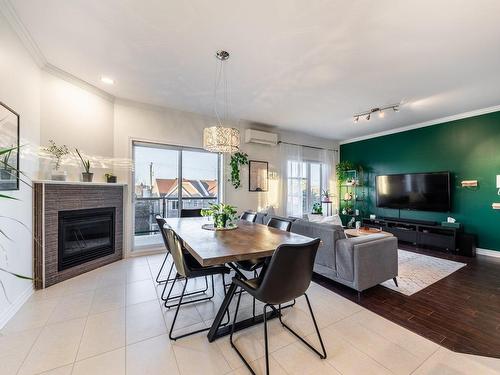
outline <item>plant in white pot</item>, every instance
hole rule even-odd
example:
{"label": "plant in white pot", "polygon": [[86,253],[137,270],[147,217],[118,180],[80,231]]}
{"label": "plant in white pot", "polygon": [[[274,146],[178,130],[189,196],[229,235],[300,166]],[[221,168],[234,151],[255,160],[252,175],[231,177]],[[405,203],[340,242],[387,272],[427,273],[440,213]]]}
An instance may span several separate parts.
{"label": "plant in white pot", "polygon": [[64,157],[69,154],[69,150],[66,145],[58,146],[53,140],[49,140],[49,146],[44,148],[43,150],[50,154],[52,159],[53,164],[53,168],[51,174],[51,179],[58,181],[65,181],[67,177],[66,171],[60,170],[61,162]]}
{"label": "plant in white pot", "polygon": [[90,170],[91,164],[89,159],[84,159],[78,149],[74,148],[77,154],[81,161],[82,165],[84,168],[84,172],[82,172],[82,181],[85,182],[92,182],[93,178],[93,173],[90,172]]}

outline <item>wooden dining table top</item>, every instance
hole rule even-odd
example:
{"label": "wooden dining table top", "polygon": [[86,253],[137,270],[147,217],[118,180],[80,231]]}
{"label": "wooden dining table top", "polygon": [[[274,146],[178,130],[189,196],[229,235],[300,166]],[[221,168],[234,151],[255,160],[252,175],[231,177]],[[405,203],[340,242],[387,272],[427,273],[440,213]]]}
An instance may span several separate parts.
{"label": "wooden dining table top", "polygon": [[262,225],[241,220],[237,221],[238,228],[233,230],[217,231],[202,229],[202,225],[210,223],[206,217],[198,217],[196,218],[167,218],[166,222],[182,240],[186,248],[202,266],[207,266],[271,256],[276,248],[282,244],[298,244],[310,242],[312,238]]}

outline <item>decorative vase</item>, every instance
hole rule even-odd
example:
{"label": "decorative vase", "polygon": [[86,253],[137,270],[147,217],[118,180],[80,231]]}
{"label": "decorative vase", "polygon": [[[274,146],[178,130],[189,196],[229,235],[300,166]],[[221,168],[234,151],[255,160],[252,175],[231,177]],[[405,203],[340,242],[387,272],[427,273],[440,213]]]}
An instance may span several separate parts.
{"label": "decorative vase", "polygon": [[82,181],[85,182],[92,182],[93,178],[93,173],[82,172]]}
{"label": "decorative vase", "polygon": [[57,169],[53,169],[51,173],[51,179],[55,181],[66,181],[67,177],[67,173],[66,171],[62,171]]}

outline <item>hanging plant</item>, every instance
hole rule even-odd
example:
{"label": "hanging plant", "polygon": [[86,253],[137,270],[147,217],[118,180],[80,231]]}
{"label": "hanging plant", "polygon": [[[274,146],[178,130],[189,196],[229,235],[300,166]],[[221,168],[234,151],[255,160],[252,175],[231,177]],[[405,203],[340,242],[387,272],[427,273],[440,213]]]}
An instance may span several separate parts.
{"label": "hanging plant", "polygon": [[241,186],[240,173],[240,167],[243,165],[248,165],[248,155],[245,153],[239,152],[235,152],[231,157],[230,163],[231,169],[231,176],[230,180],[235,189],[239,188]]}

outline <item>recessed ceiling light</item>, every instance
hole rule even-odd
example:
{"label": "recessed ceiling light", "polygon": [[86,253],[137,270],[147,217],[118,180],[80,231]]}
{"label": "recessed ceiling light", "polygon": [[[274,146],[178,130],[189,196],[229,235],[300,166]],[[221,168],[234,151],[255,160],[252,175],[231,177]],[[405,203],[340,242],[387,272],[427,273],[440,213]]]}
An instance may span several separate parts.
{"label": "recessed ceiling light", "polygon": [[101,80],[103,83],[110,84],[110,85],[114,84],[114,80],[112,78],[104,76],[101,76]]}

